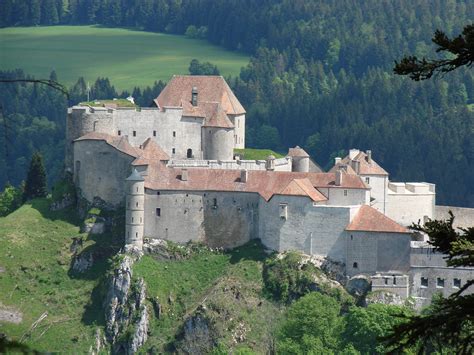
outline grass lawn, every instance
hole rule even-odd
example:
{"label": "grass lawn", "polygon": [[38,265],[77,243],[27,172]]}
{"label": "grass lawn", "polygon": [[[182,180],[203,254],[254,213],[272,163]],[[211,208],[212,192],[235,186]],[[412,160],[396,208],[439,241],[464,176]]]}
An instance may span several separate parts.
{"label": "grass lawn", "polygon": [[[16,340],[23,339],[23,343],[35,350],[68,353],[87,353],[90,345],[94,343],[94,332],[97,327],[103,328],[102,296],[99,290],[108,265],[105,257],[85,273],[80,275],[72,275],[70,271],[71,254],[70,249],[72,238],[79,235],[79,221],[74,219],[75,211],[50,212],[48,208],[51,200],[38,199],[29,203],[7,216],[0,219],[0,266],[4,271],[0,273],[0,308],[13,308],[23,314],[22,323],[14,324],[0,321],[0,333],[4,333]],[[101,236],[94,239],[89,237],[84,244],[84,249],[97,247],[102,244],[110,244],[107,236]],[[31,331],[31,326],[44,312],[48,312],[48,316]]]}
{"label": "grass lawn", "polygon": [[123,29],[88,26],[45,26],[47,27],[5,28],[0,30],[0,70],[20,68],[37,77],[47,78],[53,68],[57,72],[59,81],[68,85],[73,83],[81,76],[92,83],[98,77],[108,77],[116,88],[130,90],[135,86],[144,87],[159,79],[167,81],[174,74],[187,74],[190,61],[195,58],[201,61],[210,61],[220,69],[222,75],[239,75],[240,69],[248,63],[248,57],[240,53],[225,50],[204,40],[190,39],[182,36]]}
{"label": "grass lawn", "polygon": [[234,149],[234,154],[239,154],[244,155],[242,159],[247,160],[266,160],[267,157],[272,154],[277,158],[281,158],[285,156],[284,155],[279,153],[277,153],[269,149],[261,149],[248,148],[244,149]]}

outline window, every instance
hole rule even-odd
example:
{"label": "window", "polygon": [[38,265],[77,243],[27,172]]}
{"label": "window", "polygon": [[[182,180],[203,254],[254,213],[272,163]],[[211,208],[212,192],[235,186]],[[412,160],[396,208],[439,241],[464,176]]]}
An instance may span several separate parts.
{"label": "window", "polygon": [[176,131],[173,131],[173,137],[176,137]]}
{"label": "window", "polygon": [[138,207],[138,202],[136,202],[136,207]]}
{"label": "window", "polygon": [[134,217],[131,218],[132,224],[134,221]]}
{"label": "window", "polygon": [[118,136],[121,136],[121,130],[118,130]]}
{"label": "window", "polygon": [[397,281],[396,276],[393,276],[393,285],[396,285],[397,283]]}
{"label": "window", "polygon": [[136,232],[136,236],[138,239],[138,232]]}
{"label": "window", "polygon": [[153,131],[153,136],[156,137],[156,130]]}
{"label": "window", "polygon": [[280,214],[280,218],[284,220],[286,220],[288,217],[288,205],[285,203],[281,204],[280,204],[279,208]]}
{"label": "window", "polygon": [[385,285],[388,285],[388,278],[384,278],[384,281]]}
{"label": "window", "polygon": [[175,154],[175,148],[172,148],[172,154]]}
{"label": "window", "polygon": [[344,190],[344,196],[347,196],[347,190]]}
{"label": "window", "polygon": [[213,198],[213,208],[217,208],[217,199],[215,198]]}
{"label": "window", "polygon": [[421,280],[420,282],[421,288],[427,288],[428,286],[428,278],[422,277],[421,276]]}
{"label": "window", "polygon": [[133,131],[133,136],[136,137],[136,131]]}
{"label": "window", "polygon": [[156,195],[160,195],[160,191],[158,191],[157,190]]}
{"label": "window", "polygon": [[358,268],[358,263],[356,262],[353,263],[353,268],[356,269]]}
{"label": "window", "polygon": [[350,236],[351,240],[353,240],[353,235]]}
{"label": "window", "polygon": [[365,181],[367,184],[370,184],[370,179],[371,178],[367,177],[366,176]]}
{"label": "window", "polygon": [[187,157],[188,159],[193,157],[193,154],[192,149],[187,149]]}
{"label": "window", "polygon": [[161,209],[160,208],[156,208],[156,212],[155,212],[157,217],[160,217],[161,215]]}
{"label": "window", "polygon": [[454,278],[453,281],[453,288],[460,288],[461,286],[461,279],[457,278]]}
{"label": "window", "polygon": [[440,278],[437,278],[437,282],[436,287],[439,288],[444,288],[444,279]]}

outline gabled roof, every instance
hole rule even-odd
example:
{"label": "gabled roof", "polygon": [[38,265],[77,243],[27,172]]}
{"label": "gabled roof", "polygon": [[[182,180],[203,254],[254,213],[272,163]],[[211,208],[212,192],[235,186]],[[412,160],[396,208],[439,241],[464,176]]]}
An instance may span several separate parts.
{"label": "gabled roof", "polygon": [[[174,75],[170,81],[159,95],[154,101],[159,108],[168,107],[183,107],[183,116],[195,116],[199,109],[200,103],[219,103],[226,114],[231,115],[245,114],[245,110],[240,103],[222,76],[201,76],[179,75]],[[198,103],[197,107],[191,105],[192,87],[196,87],[198,91]]]}
{"label": "gabled roof", "polygon": [[335,172],[338,170],[343,169],[347,174],[352,175],[357,175],[353,168],[348,164],[342,163],[340,162],[336,164],[328,171],[331,172]]}
{"label": "gabled roof", "polygon": [[112,136],[108,134],[104,133],[95,132],[91,132],[74,140],[74,141],[97,140],[101,140],[112,146],[118,150],[129,155],[133,157],[137,157],[141,154],[139,150],[131,145],[128,141],[127,137],[123,136]]}
{"label": "gabled roof", "polygon": [[[356,161],[360,163],[359,171],[359,175],[389,175],[388,172],[383,169],[373,158],[369,160],[367,154],[361,151],[352,159],[352,161]],[[341,160],[340,164],[345,164],[350,165],[354,170],[354,166],[351,166],[351,161],[349,155]],[[335,171],[335,166],[329,171]]]}
{"label": "gabled roof", "polygon": [[325,196],[313,187],[309,179],[306,178],[302,179],[294,179],[281,191],[277,194],[281,195],[304,196],[310,197],[313,201],[317,202],[326,201],[327,199]]}
{"label": "gabled roof", "polygon": [[350,223],[346,228],[347,231],[356,231],[377,232],[400,233],[410,233],[408,229],[400,225],[396,222],[370,206],[366,205],[362,205],[358,212]]}
{"label": "gabled roof", "polygon": [[[162,163],[154,163],[148,166],[145,187],[154,190],[223,191],[251,192],[258,193],[267,201],[275,194],[303,194],[316,201],[321,201],[325,198],[321,191],[313,190],[324,188],[367,189],[367,187],[359,176],[349,175],[344,179],[341,186],[335,186],[335,173],[297,173],[293,172],[257,170],[248,172],[247,183],[240,182],[240,170],[209,169],[193,168],[188,169],[186,182],[181,180],[182,169],[168,167]],[[290,185],[294,179],[299,180]]]}
{"label": "gabled roof", "polygon": [[148,139],[141,145],[142,151],[140,156],[131,163],[135,166],[142,165],[147,165],[154,161],[168,161],[170,158],[168,154],[151,138],[146,138]]}

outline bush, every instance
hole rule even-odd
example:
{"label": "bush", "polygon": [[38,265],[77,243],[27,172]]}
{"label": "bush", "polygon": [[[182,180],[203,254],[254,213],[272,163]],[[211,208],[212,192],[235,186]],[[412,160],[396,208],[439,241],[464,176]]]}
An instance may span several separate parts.
{"label": "bush", "polygon": [[284,258],[280,259],[275,258],[267,260],[264,265],[263,272],[263,277],[266,291],[270,296],[276,300],[288,303],[299,298],[309,292],[314,284],[314,275],[321,272],[311,264],[306,264],[302,265],[302,258],[298,253],[290,252]]}
{"label": "bush", "polygon": [[22,202],[23,191],[23,187],[16,188],[8,183],[5,187],[4,191],[0,193],[0,216],[5,216],[9,214],[21,206]]}

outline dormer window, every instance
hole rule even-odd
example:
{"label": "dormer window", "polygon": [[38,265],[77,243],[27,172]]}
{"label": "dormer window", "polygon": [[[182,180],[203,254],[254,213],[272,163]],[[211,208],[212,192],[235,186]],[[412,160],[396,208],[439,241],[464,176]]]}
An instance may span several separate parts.
{"label": "dormer window", "polygon": [[198,104],[198,91],[197,87],[193,87],[192,90],[192,97],[191,102],[193,106],[197,106]]}

